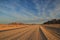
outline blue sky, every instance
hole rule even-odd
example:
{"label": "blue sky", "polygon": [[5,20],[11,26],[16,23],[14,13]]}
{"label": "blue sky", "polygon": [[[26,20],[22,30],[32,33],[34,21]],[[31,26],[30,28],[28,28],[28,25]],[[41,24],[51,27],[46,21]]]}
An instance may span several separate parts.
{"label": "blue sky", "polygon": [[0,23],[4,23],[3,24],[7,23],[16,22],[29,23],[35,23],[40,24],[46,21],[53,19],[60,19],[60,0],[0,0]]}

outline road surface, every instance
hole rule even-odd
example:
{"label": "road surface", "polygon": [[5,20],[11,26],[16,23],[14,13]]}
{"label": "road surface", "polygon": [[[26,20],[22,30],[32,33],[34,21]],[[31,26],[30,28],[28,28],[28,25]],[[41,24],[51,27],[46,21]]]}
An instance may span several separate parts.
{"label": "road surface", "polygon": [[15,28],[6,30],[0,30],[0,40],[60,40],[60,28],[52,27],[45,26],[39,25],[26,25],[28,26],[24,25],[24,27]]}

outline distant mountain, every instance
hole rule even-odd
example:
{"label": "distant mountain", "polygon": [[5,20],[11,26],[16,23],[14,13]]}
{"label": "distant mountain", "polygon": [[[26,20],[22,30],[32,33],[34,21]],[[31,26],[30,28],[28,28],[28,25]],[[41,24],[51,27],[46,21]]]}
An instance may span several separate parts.
{"label": "distant mountain", "polygon": [[60,24],[60,19],[53,19],[50,21],[48,21],[42,24]]}
{"label": "distant mountain", "polygon": [[13,22],[8,24],[19,25],[24,24],[22,23]]}

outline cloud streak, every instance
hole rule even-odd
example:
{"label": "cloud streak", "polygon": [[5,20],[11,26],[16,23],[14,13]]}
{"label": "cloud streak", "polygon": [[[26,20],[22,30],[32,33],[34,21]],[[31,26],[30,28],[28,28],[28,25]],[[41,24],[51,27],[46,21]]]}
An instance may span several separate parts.
{"label": "cloud streak", "polygon": [[[60,19],[60,1],[58,0],[2,0],[4,1],[0,0],[0,17],[1,21],[0,22],[3,20],[4,21],[2,18],[6,19],[5,18],[7,19],[5,20],[9,20],[11,22],[15,21],[29,23],[42,23],[47,20],[50,20],[56,18],[56,19]],[[1,14],[2,14],[2,15],[1,16]],[[3,22],[2,21],[2,23],[3,23]],[[7,22],[6,21],[6,23],[7,23]]]}

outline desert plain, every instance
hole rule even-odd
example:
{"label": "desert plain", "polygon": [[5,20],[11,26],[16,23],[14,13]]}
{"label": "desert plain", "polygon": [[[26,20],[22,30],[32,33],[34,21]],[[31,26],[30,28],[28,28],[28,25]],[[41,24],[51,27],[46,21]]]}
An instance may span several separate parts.
{"label": "desert plain", "polygon": [[27,24],[15,25],[1,24],[0,25],[0,40],[60,40],[60,24]]}

